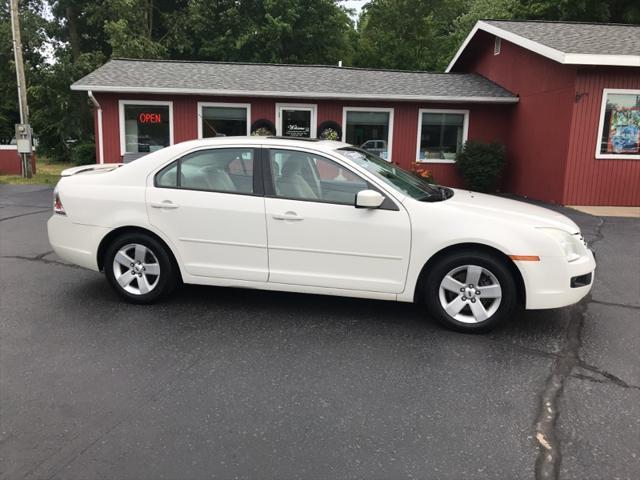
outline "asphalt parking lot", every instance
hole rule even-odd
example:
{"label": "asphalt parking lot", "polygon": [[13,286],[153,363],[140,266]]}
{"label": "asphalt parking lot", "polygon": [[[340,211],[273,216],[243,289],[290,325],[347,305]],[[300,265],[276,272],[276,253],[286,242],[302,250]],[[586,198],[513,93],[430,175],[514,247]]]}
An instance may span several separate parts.
{"label": "asphalt parking lot", "polygon": [[0,479],[197,479],[204,478],[315,479],[488,478],[640,479],[640,220],[592,216],[564,209],[581,226],[600,263],[592,295],[576,306],[561,310],[528,312],[489,335],[464,335],[443,330],[407,304],[221,288],[183,287],[171,301],[146,307],[125,304],[111,291],[102,275],[64,264],[52,253],[46,237],[46,220],[50,217],[51,189],[44,186],[1,186],[0,191]]}

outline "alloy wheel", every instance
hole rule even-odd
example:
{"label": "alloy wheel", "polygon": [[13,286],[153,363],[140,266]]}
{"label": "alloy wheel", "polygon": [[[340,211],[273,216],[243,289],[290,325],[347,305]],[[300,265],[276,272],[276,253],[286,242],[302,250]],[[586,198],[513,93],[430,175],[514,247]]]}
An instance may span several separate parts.
{"label": "alloy wheel", "polygon": [[114,258],[112,267],[115,279],[121,288],[127,292],[134,295],[143,295],[148,293],[155,289],[158,284],[160,277],[160,264],[156,256],[152,250],[144,245],[136,243],[131,243],[124,246],[118,250]]}
{"label": "alloy wheel", "polygon": [[495,275],[486,268],[476,265],[464,265],[455,268],[445,275],[440,284],[439,291],[439,298],[441,306],[450,317],[462,323],[480,323],[489,319],[499,308],[502,298],[502,289]]}

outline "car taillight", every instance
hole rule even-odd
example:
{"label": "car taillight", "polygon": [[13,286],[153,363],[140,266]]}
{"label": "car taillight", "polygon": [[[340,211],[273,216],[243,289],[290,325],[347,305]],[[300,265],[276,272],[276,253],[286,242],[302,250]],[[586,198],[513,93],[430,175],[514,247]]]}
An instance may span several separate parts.
{"label": "car taillight", "polygon": [[55,214],[66,215],[65,209],[64,208],[60,199],[60,195],[57,189],[58,188],[54,189],[54,196],[53,209]]}

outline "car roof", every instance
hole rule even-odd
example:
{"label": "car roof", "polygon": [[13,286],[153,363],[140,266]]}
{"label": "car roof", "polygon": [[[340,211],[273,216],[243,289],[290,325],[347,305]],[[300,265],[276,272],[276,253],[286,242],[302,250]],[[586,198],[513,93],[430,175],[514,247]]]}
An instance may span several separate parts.
{"label": "car roof", "polygon": [[226,137],[213,137],[183,142],[182,145],[190,147],[212,147],[228,145],[255,145],[272,146],[308,148],[330,152],[342,147],[346,147],[350,145],[344,142],[316,139],[303,138],[299,139],[288,137],[264,136],[230,136]]}

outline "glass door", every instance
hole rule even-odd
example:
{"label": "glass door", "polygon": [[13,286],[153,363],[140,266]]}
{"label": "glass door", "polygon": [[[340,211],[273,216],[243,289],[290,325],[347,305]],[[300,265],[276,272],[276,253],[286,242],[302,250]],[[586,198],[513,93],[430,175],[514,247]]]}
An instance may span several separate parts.
{"label": "glass door", "polygon": [[316,138],[316,105],[286,104],[277,104],[277,135],[281,136],[303,138]]}

